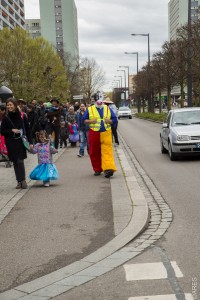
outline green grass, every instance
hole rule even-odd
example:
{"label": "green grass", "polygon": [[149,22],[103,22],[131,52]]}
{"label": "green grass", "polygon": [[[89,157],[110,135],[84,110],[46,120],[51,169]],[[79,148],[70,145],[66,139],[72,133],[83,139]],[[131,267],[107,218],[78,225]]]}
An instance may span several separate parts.
{"label": "green grass", "polygon": [[155,113],[145,112],[143,113],[136,113],[135,115],[136,117],[150,120],[162,122],[166,119],[167,113]]}

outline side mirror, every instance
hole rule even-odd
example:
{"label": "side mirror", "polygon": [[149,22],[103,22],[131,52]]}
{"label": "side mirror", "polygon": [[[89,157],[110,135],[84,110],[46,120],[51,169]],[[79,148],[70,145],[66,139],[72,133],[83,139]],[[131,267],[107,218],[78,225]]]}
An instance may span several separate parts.
{"label": "side mirror", "polygon": [[162,126],[162,128],[169,128],[168,123],[163,123]]}

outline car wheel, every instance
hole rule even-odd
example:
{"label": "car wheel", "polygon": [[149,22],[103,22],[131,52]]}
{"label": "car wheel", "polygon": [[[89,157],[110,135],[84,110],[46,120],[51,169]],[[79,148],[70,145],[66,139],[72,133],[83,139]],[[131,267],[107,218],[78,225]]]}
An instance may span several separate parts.
{"label": "car wheel", "polygon": [[129,119],[132,119],[132,116],[129,116]]}
{"label": "car wheel", "polygon": [[168,144],[168,150],[169,156],[171,161],[175,161],[176,159],[176,154],[172,151],[172,147],[170,141]]}
{"label": "car wheel", "polygon": [[120,117],[117,118],[120,119]]}
{"label": "car wheel", "polygon": [[165,147],[163,146],[163,142],[161,137],[160,136],[160,141],[161,153],[163,154],[167,153],[167,151]]}

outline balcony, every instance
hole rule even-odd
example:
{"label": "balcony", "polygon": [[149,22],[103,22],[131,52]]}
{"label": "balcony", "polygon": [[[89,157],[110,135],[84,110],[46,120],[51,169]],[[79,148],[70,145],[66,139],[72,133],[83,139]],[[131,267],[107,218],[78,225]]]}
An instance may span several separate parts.
{"label": "balcony", "polygon": [[9,7],[9,13],[13,15],[14,13],[14,9],[13,11],[12,7]]}
{"label": "balcony", "polygon": [[2,16],[5,18],[9,17],[8,16],[7,12],[2,9]]}

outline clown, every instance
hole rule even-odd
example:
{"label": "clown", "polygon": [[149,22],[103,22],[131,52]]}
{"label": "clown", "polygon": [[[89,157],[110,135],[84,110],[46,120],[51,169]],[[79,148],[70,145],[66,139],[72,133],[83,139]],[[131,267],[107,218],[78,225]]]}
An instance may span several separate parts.
{"label": "clown", "polygon": [[94,96],[95,104],[88,107],[83,116],[83,121],[85,124],[89,124],[88,140],[89,144],[89,153],[91,161],[95,176],[101,175],[103,171],[106,178],[111,177],[116,170],[113,151],[112,138],[111,124],[117,124],[117,118],[113,111],[108,106],[103,104],[103,98],[101,94],[97,92]]}

